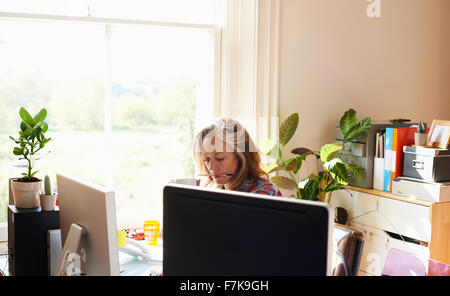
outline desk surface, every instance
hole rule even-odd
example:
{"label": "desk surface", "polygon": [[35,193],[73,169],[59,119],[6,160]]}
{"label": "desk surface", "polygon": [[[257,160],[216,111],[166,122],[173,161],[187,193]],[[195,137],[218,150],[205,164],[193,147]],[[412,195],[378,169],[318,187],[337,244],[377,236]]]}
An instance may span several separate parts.
{"label": "desk surface", "polygon": [[[147,262],[139,258],[134,257],[120,252],[119,255],[119,259],[121,271],[120,276],[145,276],[161,274],[162,272],[162,263]],[[9,276],[8,261],[7,255],[0,255],[0,276]]]}
{"label": "desk surface", "polygon": [[121,273],[119,274],[122,276],[142,276],[157,275],[162,273],[162,261],[163,249],[162,245],[154,246],[150,246],[145,243],[145,241],[141,241],[140,243],[151,255],[152,259],[160,261],[161,262],[149,262],[139,257],[132,256],[119,251],[119,260]]}
{"label": "desk surface", "polygon": [[120,276],[145,276],[161,274],[162,272],[162,261],[160,264],[151,262],[147,262],[144,260],[122,253],[119,254],[120,263],[120,267],[121,271]]}

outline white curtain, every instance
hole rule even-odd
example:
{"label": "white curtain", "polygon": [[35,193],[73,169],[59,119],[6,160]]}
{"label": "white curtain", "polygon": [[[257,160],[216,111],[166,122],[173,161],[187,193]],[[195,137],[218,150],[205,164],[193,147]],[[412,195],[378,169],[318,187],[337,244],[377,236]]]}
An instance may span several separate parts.
{"label": "white curtain", "polygon": [[221,64],[221,89],[219,102],[213,117],[232,117],[244,125],[257,145],[266,137],[278,142],[279,110],[278,82],[279,14],[280,0],[229,0],[224,2],[226,15],[223,21],[221,44],[222,51]]}

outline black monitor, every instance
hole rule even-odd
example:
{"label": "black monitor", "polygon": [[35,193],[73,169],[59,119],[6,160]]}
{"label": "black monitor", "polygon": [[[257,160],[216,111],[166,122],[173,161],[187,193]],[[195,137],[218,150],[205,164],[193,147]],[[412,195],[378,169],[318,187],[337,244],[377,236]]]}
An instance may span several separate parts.
{"label": "black monitor", "polygon": [[295,275],[320,276],[331,275],[331,250],[333,219],[332,209],[325,203],[298,200],[293,198],[276,197],[232,191],[218,190],[209,190],[192,186],[172,184],[164,187],[163,194],[163,274],[170,276],[282,276]]}

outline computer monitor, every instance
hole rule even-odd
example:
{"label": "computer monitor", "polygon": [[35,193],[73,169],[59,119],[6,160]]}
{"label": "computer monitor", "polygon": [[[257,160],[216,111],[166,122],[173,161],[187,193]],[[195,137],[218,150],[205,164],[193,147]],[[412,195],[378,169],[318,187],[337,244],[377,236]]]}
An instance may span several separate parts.
{"label": "computer monitor", "polygon": [[233,191],[217,190],[208,190],[193,186],[170,184],[163,188],[163,274],[170,276],[281,276],[295,275],[320,276],[331,275],[331,250],[333,219],[332,209],[325,203],[299,200],[283,197],[272,197],[256,194]]}
{"label": "computer monitor", "polygon": [[119,255],[116,222],[115,195],[113,191],[106,191],[103,187],[76,179],[62,174],[57,174],[57,183],[62,245],[63,248],[56,273],[56,275],[120,275]]}

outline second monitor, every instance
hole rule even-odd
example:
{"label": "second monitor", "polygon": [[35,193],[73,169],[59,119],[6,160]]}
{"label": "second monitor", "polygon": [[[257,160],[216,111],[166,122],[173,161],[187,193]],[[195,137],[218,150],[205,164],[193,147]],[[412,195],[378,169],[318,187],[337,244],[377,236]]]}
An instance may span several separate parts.
{"label": "second monitor", "polygon": [[295,200],[291,198],[271,197],[234,191],[210,190],[176,184],[165,186],[163,198],[163,222],[164,226],[163,275],[190,276],[231,275],[235,276],[322,275],[331,275],[331,249],[333,218],[332,209],[325,203]]}

